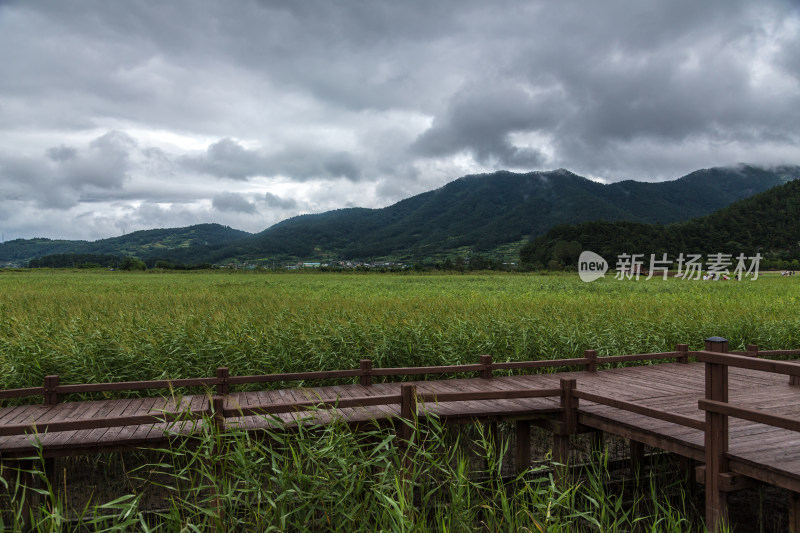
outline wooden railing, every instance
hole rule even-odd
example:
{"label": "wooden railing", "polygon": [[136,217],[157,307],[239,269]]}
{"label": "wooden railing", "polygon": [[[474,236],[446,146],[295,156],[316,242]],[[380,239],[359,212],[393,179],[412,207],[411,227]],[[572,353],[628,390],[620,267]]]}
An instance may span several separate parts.
{"label": "wooden railing", "polygon": [[[678,344],[673,352],[652,353],[597,357],[596,350],[586,350],[582,358],[494,363],[490,355],[481,355],[477,364],[418,367],[373,368],[371,359],[362,359],[358,369],[303,372],[241,376],[230,376],[228,367],[218,367],[216,377],[86,384],[60,384],[58,375],[46,376],[42,387],[0,390],[0,400],[5,399],[42,396],[44,405],[55,405],[64,395],[104,392],[202,387],[215,393],[207,409],[197,411],[185,410],[181,412],[111,418],[32,424],[0,425],[0,436],[26,433],[32,431],[63,431],[140,424],[178,422],[210,417],[220,423],[224,418],[257,415],[272,415],[313,408],[320,409],[362,407],[382,405],[401,404],[401,412],[407,411],[408,406],[402,406],[402,394],[267,404],[240,408],[225,408],[224,399],[232,386],[250,384],[352,378],[357,378],[360,385],[371,386],[375,377],[407,376],[477,372],[480,378],[491,379],[494,371],[553,368],[575,366],[583,366],[586,371],[595,372],[600,365],[639,361],[672,359],[680,363],[688,363],[690,357],[701,355],[705,358],[709,352],[690,352],[687,344]],[[562,396],[562,403],[575,410],[580,399],[704,431],[705,425],[702,421],[579,390],[575,383],[570,387],[569,398],[564,398],[563,389],[523,390],[512,390],[493,392],[463,392],[432,395],[418,395],[415,388],[411,389],[414,402],[439,402]],[[800,368],[787,363],[790,367],[781,366],[779,362],[758,360],[753,356],[783,356],[800,354],[800,350],[759,351],[757,346],[749,345],[747,352],[732,352],[745,355],[739,359],[760,364],[760,368],[791,368],[793,379],[800,379]],[[722,408],[711,403],[712,408]]]}
{"label": "wooden railing", "polygon": [[[622,355],[598,358],[596,350],[586,350],[582,358],[494,363],[490,355],[481,355],[477,364],[417,367],[374,368],[370,359],[362,359],[358,369],[287,373],[243,376],[230,376],[228,367],[218,367],[215,377],[143,381],[115,382],[88,384],[61,384],[58,375],[45,376],[43,387],[0,390],[0,400],[4,399],[42,396],[44,405],[55,405],[64,395],[105,392],[202,387],[215,393],[206,409],[194,411],[186,410],[145,415],[43,423],[0,425],[0,436],[73,430],[82,430],[157,423],[184,423],[210,417],[218,427],[223,427],[225,418],[259,415],[274,415],[306,409],[348,408],[400,404],[400,416],[410,413],[419,416],[416,407],[418,402],[440,402],[547,397],[561,397],[561,404],[569,409],[567,426],[573,426],[572,415],[581,394],[588,399],[587,393],[575,392],[574,380],[569,380],[559,389],[531,389],[485,392],[460,392],[432,394],[418,394],[414,385],[402,385],[400,394],[278,403],[233,408],[225,406],[224,398],[233,386],[249,384],[355,378],[364,386],[371,386],[375,377],[385,377],[453,374],[476,372],[480,378],[491,379],[496,371],[503,371],[583,366],[587,371],[595,372],[600,365],[637,361],[672,359],[687,364],[690,353],[686,344],[679,344],[673,352]],[[566,394],[563,387],[570,387]]]}
{"label": "wooden railing", "polygon": [[216,377],[179,379],[166,379],[146,381],[112,382],[89,384],[61,384],[59,375],[49,375],[44,378],[43,386],[0,390],[0,400],[42,396],[44,405],[57,404],[61,395],[157,389],[173,389],[195,387],[214,388],[217,395],[228,395],[231,386],[250,384],[356,378],[361,385],[371,386],[375,377],[386,377],[455,374],[476,372],[481,378],[490,379],[494,371],[556,368],[582,365],[587,371],[597,371],[597,366],[625,362],[670,359],[687,364],[690,353],[686,344],[679,344],[673,352],[636,354],[598,357],[596,350],[585,350],[583,358],[506,362],[493,362],[491,355],[480,355],[478,363],[470,364],[435,366],[374,368],[371,359],[362,359],[358,369],[300,372],[242,376],[230,376],[228,367],[217,367]]}
{"label": "wooden railing", "polygon": [[[765,360],[738,354],[725,353],[723,349],[696,352],[697,359],[706,364],[706,384],[705,399],[698,400],[698,408],[706,412],[705,429],[705,465],[703,475],[706,487],[706,525],[710,531],[716,532],[728,518],[727,495],[736,479],[730,471],[729,456],[729,416],[752,422],[800,432],[800,419],[766,413],[762,411],[729,404],[728,368],[732,367],[790,376],[789,385],[800,384],[800,365],[794,362]],[[790,529],[797,532],[800,525],[800,497],[792,491],[790,507]],[[797,350],[777,350],[768,352],[755,352],[759,355],[797,355]]]}
{"label": "wooden railing", "polygon": [[[397,415],[403,420],[395,426],[400,444],[410,440],[413,427],[407,423],[427,416],[426,410],[418,408],[419,403],[432,404],[448,402],[535,398],[560,398],[559,407],[553,411],[561,417],[554,428],[555,439],[553,453],[555,461],[567,463],[569,437],[578,431],[578,406],[582,400],[649,417],[704,432],[706,465],[702,471],[706,487],[706,524],[710,531],[716,531],[727,518],[726,496],[736,481],[729,469],[728,442],[728,416],[799,432],[800,420],[728,404],[728,368],[733,367],[787,375],[791,385],[800,384],[800,365],[794,362],[767,360],[760,357],[800,355],[800,350],[759,350],[757,346],[749,345],[746,351],[728,352],[726,339],[709,338],[703,351],[689,351],[687,344],[680,344],[671,352],[598,357],[595,350],[587,350],[582,358],[554,360],[494,363],[489,355],[481,355],[477,364],[422,367],[373,368],[371,359],[361,360],[358,369],[243,376],[230,376],[228,367],[218,367],[216,377],[89,384],[60,384],[58,376],[45,376],[43,386],[0,391],[0,399],[42,396],[46,405],[56,404],[63,395],[84,393],[190,387],[203,387],[213,394],[207,408],[198,411],[184,410],[136,416],[22,424],[0,425],[0,436],[161,423],[174,424],[207,420],[220,429],[225,429],[226,419],[250,416],[265,416],[322,409],[336,409],[397,405]],[[559,388],[537,389],[521,389],[481,392],[418,393],[416,384],[402,383],[399,393],[344,398],[324,399],[234,407],[226,406],[225,397],[233,386],[264,383],[352,378],[364,386],[372,386],[374,377],[467,373],[476,372],[481,379],[491,379],[496,371],[583,366],[588,372],[595,372],[600,365],[639,361],[671,359],[686,364],[692,357],[705,364],[705,398],[698,401],[698,408],[705,413],[705,421],[578,389],[576,379],[561,379]],[[800,531],[800,496],[793,494],[791,519],[796,531]]]}
{"label": "wooden railing", "polygon": [[[721,357],[734,366],[787,374],[793,383],[800,382],[800,366],[790,363],[758,359],[757,357],[800,355],[800,350],[759,351],[758,346],[748,345],[747,351],[723,355],[709,351],[689,352],[687,344],[680,344],[671,352],[598,357],[596,350],[586,350],[582,358],[494,363],[490,355],[481,355],[477,364],[417,367],[373,368],[371,359],[362,359],[358,369],[237,376],[230,376],[228,367],[218,367],[216,377],[86,384],[60,384],[57,375],[46,376],[42,387],[0,390],[0,399],[42,396],[45,405],[55,405],[63,395],[87,393],[194,387],[202,387],[215,393],[207,409],[196,411],[186,410],[182,412],[37,424],[17,424],[0,426],[0,436],[36,431],[61,431],[140,424],[178,422],[209,417],[219,422],[225,418],[258,415],[280,414],[309,408],[328,409],[333,407],[346,408],[401,404],[401,412],[407,411],[409,406],[403,406],[402,394],[289,402],[234,408],[224,407],[224,398],[233,386],[249,384],[352,378],[357,378],[360,385],[371,386],[375,376],[407,376],[477,372],[482,379],[490,379],[495,371],[583,366],[587,371],[594,372],[601,365],[638,361],[670,359],[686,364],[691,356],[708,362],[710,357]],[[580,390],[572,384],[568,397],[561,402],[574,410],[581,399],[699,430],[705,430],[707,424],[699,420]],[[563,389],[513,390],[493,392],[462,392],[433,395],[418,395],[415,388],[409,389],[415,402],[439,402],[564,396]],[[727,392],[722,394],[715,390],[706,393],[706,400],[701,401],[700,409],[724,416],[737,416],[748,419],[769,420],[766,414],[727,405]],[[789,424],[793,430],[797,426],[777,416],[772,425]],[[721,383],[719,377],[706,383]],[[715,362],[718,374],[721,363]],[[707,342],[707,348],[716,346]]]}

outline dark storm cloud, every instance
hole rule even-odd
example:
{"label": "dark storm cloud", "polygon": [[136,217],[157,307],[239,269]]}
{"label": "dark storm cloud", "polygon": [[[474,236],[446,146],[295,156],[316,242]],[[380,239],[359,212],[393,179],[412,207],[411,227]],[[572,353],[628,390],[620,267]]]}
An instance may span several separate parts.
{"label": "dark storm cloud", "polygon": [[800,7],[793,0],[648,0],[636,1],[454,0],[405,2],[340,0],[222,2],[218,0],[37,2],[0,2],[0,213],[22,212],[47,224],[75,214],[76,227],[98,228],[182,220],[248,224],[247,231],[260,231],[279,215],[351,205],[380,206],[435,187],[464,174],[502,169],[531,170],[562,167],[605,180],[675,178],[697,168],[736,163],[797,163],[800,159]]}
{"label": "dark storm cloud", "polygon": [[453,96],[446,110],[434,120],[433,125],[412,144],[412,152],[429,157],[450,155],[467,149],[480,163],[493,164],[509,167],[537,167],[545,163],[545,157],[537,150],[514,147],[508,136],[514,132],[538,131],[552,128],[558,121],[552,96],[546,95],[534,96],[517,87],[470,87]]}
{"label": "dark storm cloud", "polygon": [[[551,157],[544,162],[535,151],[524,154],[533,165],[545,163],[587,171],[615,171],[615,179],[630,177],[677,177],[678,171],[689,171],[701,152],[707,157],[716,146],[734,142],[798,144],[796,124],[800,116],[800,94],[796,82],[780,92],[774,84],[782,74],[794,77],[796,55],[789,52],[798,39],[796,17],[792,25],[775,17],[789,4],[733,2],[605,2],[572,4],[541,3],[527,39],[510,27],[508,55],[499,59],[496,73],[477,87],[466,87],[450,97],[445,108],[438,112],[430,128],[419,136],[413,146],[416,153],[432,156],[468,151],[478,160],[515,166],[520,155],[508,140],[511,132],[543,132],[551,138]],[[657,156],[650,160],[659,166],[648,171],[627,157],[643,143],[686,145],[683,158],[666,167]],[[769,71],[773,61],[785,70],[776,74]],[[778,49],[775,59],[768,54],[771,48]]]}

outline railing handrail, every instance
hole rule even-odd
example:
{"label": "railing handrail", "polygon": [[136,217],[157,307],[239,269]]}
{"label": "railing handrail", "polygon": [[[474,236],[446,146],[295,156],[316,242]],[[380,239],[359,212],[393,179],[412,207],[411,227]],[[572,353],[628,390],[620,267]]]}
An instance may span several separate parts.
{"label": "railing handrail", "polygon": [[762,411],[753,409],[740,407],[732,405],[728,402],[700,399],[698,402],[699,409],[762,424],[789,430],[791,431],[800,432],[800,419],[777,415],[768,414]]}
{"label": "railing handrail", "polygon": [[580,389],[575,389],[572,394],[579,399],[580,399],[634,413],[698,430],[705,430],[705,421],[681,415],[659,411],[658,410],[635,403],[586,392]]}
{"label": "railing handrail", "polygon": [[[0,425],[0,436],[93,429],[157,423],[176,423],[201,420],[205,417],[213,418],[217,414],[224,418],[271,415],[308,410],[350,408],[402,404],[404,400],[401,393],[374,396],[323,398],[241,407],[217,407],[213,400],[206,409],[173,411],[165,410],[148,414],[106,418],[79,419],[55,422],[36,422]],[[417,393],[414,389],[415,403],[440,403],[462,401],[556,397],[562,394],[562,388],[532,389],[531,388],[477,392]],[[414,413],[415,416],[426,416],[425,413]]]}
{"label": "railing handrail", "polygon": [[[472,364],[443,365],[437,366],[372,368],[372,360],[363,360],[360,368],[341,370],[331,370],[236,376],[228,376],[226,367],[219,368],[217,377],[184,378],[135,381],[74,384],[59,384],[56,376],[47,376],[56,379],[55,384],[49,386],[46,378],[44,387],[31,387],[0,390],[0,400],[40,396],[44,395],[47,403],[56,403],[46,399],[68,394],[178,388],[185,387],[218,387],[218,392],[227,393],[227,386],[249,384],[348,378],[360,377],[369,385],[373,376],[405,376],[478,372],[489,375],[495,370],[515,370],[553,368],[569,366],[584,366],[593,370],[599,365],[650,360],[671,359],[687,362],[688,357],[696,357],[702,361],[722,361],[725,357],[728,365],[796,376],[800,376],[800,366],[790,363],[760,359],[758,357],[800,355],[800,350],[779,350],[759,351],[757,347],[752,347],[755,351],[722,353],[703,351],[688,351],[685,345],[679,345],[675,351],[597,357],[594,350],[586,350],[587,357],[577,358],[519,361],[492,362],[491,356],[481,356],[481,362]],[[226,373],[222,376],[219,371],[224,369]]]}
{"label": "railing handrail", "polygon": [[[40,396],[102,392],[156,389],[168,389],[186,387],[214,387],[287,381],[300,381],[375,376],[404,376],[477,372],[490,374],[494,370],[515,370],[577,366],[595,367],[598,365],[624,362],[663,359],[682,359],[694,352],[677,350],[667,352],[621,355],[613,356],[521,361],[491,362],[491,356],[480,356],[483,362],[471,364],[443,365],[437,366],[372,368],[370,359],[368,368],[364,368],[271,374],[236,376],[164,379],[135,381],[71,384],[61,384],[57,382],[57,376],[47,376],[45,386],[0,390],[0,400],[5,399]],[[56,385],[47,386],[47,378],[56,378]],[[586,353],[597,353],[587,349]]]}
{"label": "railing handrail", "polygon": [[[721,364],[726,366],[767,372],[793,376],[800,376],[800,365],[793,362],[768,360],[728,353],[704,351],[690,352],[690,355],[696,356],[698,361],[717,364]],[[759,352],[759,355],[766,354],[765,352]]]}

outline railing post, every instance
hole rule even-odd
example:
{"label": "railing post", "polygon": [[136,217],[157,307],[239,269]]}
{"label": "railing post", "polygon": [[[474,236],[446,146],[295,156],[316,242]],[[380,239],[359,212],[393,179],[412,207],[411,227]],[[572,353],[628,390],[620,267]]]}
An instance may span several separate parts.
{"label": "railing post", "polygon": [[[728,471],[728,460],[726,456],[728,449],[728,419],[727,415],[706,411],[705,446],[705,458],[706,464],[705,475],[706,526],[710,532],[717,533],[728,520],[727,493],[722,490],[720,475]],[[713,363],[705,363],[705,399],[724,402],[728,402],[728,365]],[[720,337],[712,337],[705,340],[706,351],[727,352],[728,341]]]}
{"label": "railing post", "polygon": [[225,398],[222,396],[214,396],[212,399],[212,411],[213,423],[217,431],[222,432],[225,430],[225,423],[224,408]]}
{"label": "railing post", "polygon": [[758,345],[748,344],[746,348],[747,354],[745,355],[752,357],[758,357],[759,355],[759,349]]}
{"label": "railing post", "polygon": [[365,386],[372,386],[372,361],[369,359],[360,359],[360,369],[361,373],[360,380],[360,385]]}
{"label": "railing post", "polygon": [[219,381],[216,386],[217,395],[225,396],[229,394],[229,384],[228,380],[229,376],[229,367],[218,367],[216,372],[216,376]]}
{"label": "railing post", "polygon": [[688,348],[688,344],[677,344],[675,350],[677,352],[682,354],[676,359],[678,363],[683,364],[689,364]]}
{"label": "railing post", "polygon": [[645,456],[645,448],[644,444],[634,440],[629,440],[629,449],[631,470],[635,477],[641,482],[643,478],[642,474],[642,470],[644,466]]}
{"label": "railing post", "polygon": [[410,450],[417,419],[417,391],[415,385],[405,383],[401,385],[401,398],[400,415],[401,419],[397,428],[398,444],[402,449],[403,478],[410,479],[413,464]]}
{"label": "railing post", "polygon": [[586,366],[586,371],[591,372],[597,372],[597,350],[585,350],[584,354],[584,358],[590,359]]}
{"label": "railing post", "polygon": [[480,370],[480,377],[484,379],[490,379],[492,376],[492,355],[479,355],[479,364],[483,365],[484,368]]}
{"label": "railing post", "polygon": [[398,436],[402,442],[409,443],[411,439],[414,430],[413,426],[405,422],[416,424],[417,408],[417,400],[416,385],[405,383],[401,385],[401,404],[400,415],[401,419],[398,431]]}
{"label": "railing post", "polygon": [[[212,421],[216,434],[213,438],[209,455],[202,460],[206,463],[206,468],[209,473],[209,490],[213,499],[212,507],[219,523],[222,523],[224,518],[224,508],[218,487],[218,483],[222,482],[222,478],[224,471],[220,458],[218,456],[219,450],[220,434],[225,431],[225,418],[224,413],[225,397],[216,395],[211,398],[212,416]],[[216,531],[216,528],[212,528],[211,531]]]}
{"label": "railing post", "polygon": [[554,467],[554,476],[557,482],[563,486],[567,480],[570,446],[570,435],[577,433],[577,418],[578,398],[573,396],[573,391],[576,387],[576,379],[560,379],[561,395],[561,408],[563,409],[561,425],[559,429],[553,433],[554,442],[553,447],[553,461],[557,463]]}
{"label": "railing post", "polygon": [[565,433],[574,435],[577,431],[577,411],[579,404],[579,399],[572,394],[577,387],[575,378],[567,379],[563,378],[560,380],[561,394],[561,407],[564,408],[562,421]]}
{"label": "railing post", "polygon": [[707,351],[724,353],[728,352],[728,340],[724,338],[720,337],[709,337],[704,340],[705,346],[705,350]]}
{"label": "railing post", "polygon": [[800,533],[800,494],[791,490],[789,493],[789,529],[790,533]]}
{"label": "railing post", "polygon": [[58,394],[56,389],[59,384],[59,375],[49,375],[44,377],[44,384],[43,386],[45,390],[43,396],[43,403],[46,405],[53,405],[58,403]]}
{"label": "railing post", "polygon": [[530,457],[531,455],[531,424],[529,420],[517,420],[515,426],[515,457],[516,469],[518,473],[524,472],[530,467],[531,463]]}

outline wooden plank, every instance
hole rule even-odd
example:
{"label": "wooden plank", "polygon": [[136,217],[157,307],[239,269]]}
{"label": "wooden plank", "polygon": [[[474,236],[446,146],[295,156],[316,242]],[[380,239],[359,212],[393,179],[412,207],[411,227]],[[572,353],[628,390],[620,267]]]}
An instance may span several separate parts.
{"label": "wooden plank", "polygon": [[[99,428],[90,430],[77,442],[73,442],[74,445],[92,445],[103,441],[103,437],[110,431],[118,432],[117,428]],[[103,418],[115,416],[115,412],[124,410],[125,406],[133,400],[127,399],[125,400],[118,400],[114,402],[103,402],[96,415]]]}
{"label": "wooden plank", "polygon": [[[373,406],[369,407],[357,407],[349,409],[336,408],[340,413],[347,420],[351,422],[360,422],[376,420],[377,414],[382,411]],[[356,387],[361,388],[361,385],[346,385],[344,386],[335,386],[334,389],[341,400],[354,400],[358,398],[380,398],[374,395],[366,396],[356,396]]]}
{"label": "wooden plank", "polygon": [[[140,405],[144,402],[144,399],[139,398],[133,400],[124,406],[116,416],[130,416],[130,413],[135,413]],[[120,429],[114,438],[115,443],[128,443],[127,439],[134,430],[136,426],[120,426]]]}
{"label": "wooden plank", "polygon": [[[50,409],[47,409],[34,419],[28,418],[27,415],[24,419],[20,418],[13,421],[14,425],[27,424],[29,425],[33,423],[40,425],[52,422],[60,422],[66,419],[69,413],[82,407],[82,404],[76,402],[70,403],[53,404]],[[4,429],[13,424],[10,423],[8,424],[4,424],[0,429]]]}
{"label": "wooden plank", "polygon": [[[374,420],[390,418],[396,416],[397,409],[392,409],[392,405],[386,404],[384,405],[376,405],[369,408],[362,408],[362,415],[366,416],[367,420]],[[384,396],[384,394],[378,394],[374,391],[372,386],[365,386],[360,385],[356,386],[341,386],[339,390],[343,398],[374,397]]]}
{"label": "wooden plank", "polygon": [[7,410],[3,413],[3,417],[0,421],[1,425],[15,424],[38,419],[50,410],[56,407],[52,405],[44,405],[39,404],[35,405],[31,405],[6,408]]}
{"label": "wooden plank", "polygon": [[[465,401],[459,401],[435,403],[434,411],[442,416],[468,418],[481,418],[504,413],[513,410],[517,411],[520,409],[516,404],[506,403],[509,408],[505,409],[498,408],[499,402],[503,400],[485,401],[463,400]],[[459,392],[463,392],[465,388],[475,392],[485,392],[488,383],[495,380],[490,380],[480,379],[478,384],[474,384],[470,387],[451,381],[455,380],[443,380],[437,384],[437,390],[444,394]]]}
{"label": "wooden plank", "polygon": [[441,403],[445,402],[460,401],[504,400],[515,400],[535,398],[555,397],[559,395],[559,389],[516,389],[514,390],[469,391],[447,392],[433,392],[426,394],[424,400]]}
{"label": "wooden plank", "polygon": [[[65,447],[70,447],[82,444],[92,430],[81,430],[77,431],[62,432],[60,436],[56,437],[52,440],[48,440],[47,444],[48,448]],[[84,410],[74,410],[71,414],[75,416],[67,416],[66,419],[86,419],[103,418],[97,414],[106,406],[107,402],[99,401],[89,403]]]}
{"label": "wooden plank", "polygon": [[[509,405],[514,405],[518,406],[518,410],[537,410],[550,408],[552,409],[559,408],[560,400],[560,395],[558,396],[544,397],[534,401],[527,399],[515,398],[509,399]],[[558,389],[558,384],[554,379],[552,387],[531,387],[516,380],[505,377],[492,378],[492,384],[495,389],[506,390],[519,390],[521,386],[533,390],[538,390],[549,389],[553,390]]]}
{"label": "wooden plank", "polygon": [[[288,413],[290,419],[297,423],[302,422],[306,423],[319,424],[330,423],[334,418],[348,420],[348,416],[352,415],[353,410],[339,409],[335,411],[323,409],[317,410],[300,409],[293,412]],[[315,402],[336,400],[337,396],[335,387],[318,388],[301,390],[294,389],[278,391],[287,403],[313,401]]]}
{"label": "wooden plank", "polygon": [[800,478],[787,475],[785,471],[777,470],[770,466],[745,460],[732,456],[729,460],[729,466],[731,471],[755,479],[759,481],[795,492],[800,491]]}

